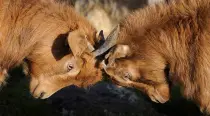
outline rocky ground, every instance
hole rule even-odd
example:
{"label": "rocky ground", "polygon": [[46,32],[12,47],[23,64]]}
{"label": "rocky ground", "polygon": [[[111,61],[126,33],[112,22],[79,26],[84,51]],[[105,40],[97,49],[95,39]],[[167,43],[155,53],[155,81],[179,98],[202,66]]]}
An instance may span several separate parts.
{"label": "rocky ground", "polygon": [[76,115],[83,116],[128,116],[126,115],[133,116],[163,116],[163,114],[156,112],[154,108],[153,109],[150,103],[144,101],[141,97],[138,97],[135,93],[130,91],[130,90],[123,88],[118,88],[112,84],[104,82],[102,82],[97,84],[90,88],[86,89],[77,88],[76,86],[70,86],[58,92],[50,98],[52,104],[63,112],[63,116],[78,116]]}
{"label": "rocky ground", "polygon": [[106,82],[101,82],[87,89],[82,89],[75,86],[70,86],[63,89],[52,96],[49,100],[49,102],[63,113],[63,116],[198,116],[200,115],[197,107],[192,103],[180,98],[175,98],[167,103],[163,105],[150,102],[150,100],[139,92],[135,90],[130,89],[121,87],[120,88],[110,83]]}
{"label": "rocky ground", "polygon": [[11,73],[11,77],[8,82],[8,85],[1,90],[0,95],[0,116],[198,116],[200,115],[197,107],[193,104],[181,98],[179,94],[176,93],[176,89],[173,95],[172,100],[165,104],[164,105],[152,103],[146,96],[142,95],[139,91],[127,88],[120,88],[107,81],[100,82],[93,86],[86,89],[79,88],[73,85],[68,87],[64,88],[56,93],[47,100],[37,100],[32,97],[29,92],[27,83],[28,82],[22,73],[19,73],[23,70],[17,69]]}
{"label": "rocky ground", "polygon": [[17,68],[10,73],[10,77],[6,86],[2,88],[2,89],[0,92],[0,116],[59,116],[61,115],[57,112],[54,111],[56,110],[52,108],[51,105],[47,104],[45,101],[41,100],[37,100],[32,97],[29,92],[28,81],[25,77],[23,73],[21,68]]}

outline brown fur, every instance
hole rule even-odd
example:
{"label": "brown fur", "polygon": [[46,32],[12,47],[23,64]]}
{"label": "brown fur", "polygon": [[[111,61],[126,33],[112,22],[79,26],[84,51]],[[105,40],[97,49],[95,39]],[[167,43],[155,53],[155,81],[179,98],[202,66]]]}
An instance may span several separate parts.
{"label": "brown fur", "polygon": [[[40,0],[0,0],[0,66],[2,70],[0,74],[0,81],[4,81],[4,76],[3,70],[8,70],[22,63],[24,59],[26,59],[28,66],[29,73],[32,77],[30,86],[30,90],[32,94],[36,97],[40,97],[44,98],[48,97],[58,90],[68,85],[74,84],[82,87],[90,85],[96,82],[101,79],[101,74],[100,70],[95,68],[95,60],[91,61],[92,57],[86,56],[85,52],[81,57],[84,62],[78,75],[73,75],[67,70],[66,63],[74,61],[71,59],[74,58],[69,47],[67,40],[67,36],[76,30],[79,30],[89,42],[94,46],[98,40],[96,36],[96,31],[87,20],[80,16],[75,13],[72,8],[64,4],[57,3],[44,1]],[[88,74],[86,68],[93,70],[88,70]],[[86,59],[84,57],[85,55]]]}
{"label": "brown fur", "polygon": [[71,4],[79,14],[80,14],[89,20],[90,22],[98,31],[103,30],[104,32],[105,38],[117,24],[130,13],[140,8],[142,8],[148,5],[156,3],[166,1],[164,0],[56,0],[54,1],[61,2],[66,2],[67,4]]}
{"label": "brown fur", "polygon": [[[109,54],[109,60],[108,64],[105,68],[106,72],[116,81],[121,85],[128,86],[132,86],[138,88],[148,94],[153,101],[164,103],[169,99],[169,86],[164,71],[166,68],[170,68],[169,74],[170,80],[174,83],[180,84],[183,88],[183,95],[187,98],[195,101],[200,107],[201,111],[210,113],[210,84],[208,84],[210,81],[210,39],[209,41],[210,33],[210,0],[182,0],[180,1],[172,2],[168,4],[164,4],[164,3],[148,7],[144,9],[137,11],[126,18],[120,25],[121,30],[119,34],[117,44]],[[126,49],[130,49],[128,53],[124,52]],[[122,48],[121,52],[117,51]],[[121,57],[118,57],[120,53]]]}

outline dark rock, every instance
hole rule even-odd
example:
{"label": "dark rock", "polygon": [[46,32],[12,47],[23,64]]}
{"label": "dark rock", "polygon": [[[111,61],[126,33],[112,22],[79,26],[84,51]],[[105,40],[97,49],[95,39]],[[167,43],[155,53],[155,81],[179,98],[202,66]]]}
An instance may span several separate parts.
{"label": "dark rock", "polygon": [[137,95],[136,93],[127,88],[121,87],[117,87],[116,85],[109,83],[103,82],[101,82],[97,84],[85,89],[79,88],[73,85],[68,87],[64,88],[53,95],[48,99],[49,102],[59,110],[62,112],[64,116],[95,116],[93,115],[100,116],[128,116],[126,115],[133,116],[164,116],[164,115],[157,112],[152,106],[150,102],[146,101],[142,95],[140,94]]}

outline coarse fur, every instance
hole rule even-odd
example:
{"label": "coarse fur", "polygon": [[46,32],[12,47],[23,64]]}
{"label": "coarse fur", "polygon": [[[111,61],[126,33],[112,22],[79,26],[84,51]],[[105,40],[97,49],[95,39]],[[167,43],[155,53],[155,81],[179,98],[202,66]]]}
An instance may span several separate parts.
{"label": "coarse fur", "polygon": [[77,12],[89,20],[90,22],[98,31],[103,30],[104,32],[105,37],[107,36],[116,25],[130,13],[140,8],[142,8],[148,5],[149,5],[160,2],[164,2],[166,0],[56,0],[54,1],[60,2],[64,2],[73,6]]}
{"label": "coarse fur", "polygon": [[[71,8],[69,4],[73,5],[75,1],[75,9],[80,11],[83,6],[84,1],[60,0],[57,4],[56,0],[0,0],[0,41],[0,82],[4,84],[8,70],[22,63],[24,64],[25,73],[31,76],[30,89],[31,93],[36,97],[47,98],[58,90],[66,86],[73,84],[82,87],[86,87],[99,81],[102,77],[100,68],[95,66],[97,62],[93,55],[85,52],[75,59],[75,54],[72,54],[72,49],[67,40],[69,38],[79,39],[81,36],[87,39],[90,44],[96,47],[98,44],[100,38],[96,37],[97,31],[91,25],[87,20],[75,13],[75,11]],[[121,14],[129,14],[124,6],[115,12],[110,12],[117,8],[121,2],[121,1],[107,1],[103,4],[103,1],[96,1],[92,2],[87,0],[88,5],[84,9],[90,9],[90,6],[95,6],[95,9],[100,9],[102,10],[107,9],[106,11],[111,13],[112,17],[114,13],[119,15],[115,15],[118,19],[112,19],[117,20],[121,18],[125,16]],[[73,49],[77,50],[84,47],[79,41],[72,40],[75,45]],[[132,9],[137,9],[137,4],[128,7]],[[134,4],[135,0],[129,4],[129,5]],[[123,2],[127,3],[129,1],[122,1]],[[99,31],[99,27],[95,26]],[[85,14],[81,13],[82,14],[88,18]],[[70,72],[68,68],[71,68]],[[79,66],[76,64],[79,63]]]}
{"label": "coarse fur", "polygon": [[[39,0],[0,0],[0,70],[0,80],[2,84],[5,80],[6,71],[11,69],[23,63],[23,60],[26,60],[28,68],[28,72],[31,77],[30,90],[34,97],[48,98],[48,97],[58,90],[66,86],[73,84],[77,85],[81,87],[85,87],[94,83],[101,80],[101,71],[95,67],[95,61],[93,57],[87,54],[89,52],[84,52],[80,57],[81,63],[79,73],[74,73],[79,71],[74,68],[77,67],[77,59],[72,52],[71,46],[70,46],[67,39],[73,39],[77,40],[78,38],[87,39],[94,47],[99,40],[96,36],[97,31],[95,29],[85,18],[77,14],[69,5]],[[87,70],[87,68],[91,69],[93,70]],[[80,47],[79,43],[77,46]],[[71,66],[73,66],[73,70]]]}
{"label": "coarse fur", "polygon": [[209,114],[210,112],[210,84],[208,84],[210,81],[210,33],[210,0],[176,0],[178,1],[173,1],[168,4],[162,3],[141,9],[130,15],[120,24],[120,31],[117,39],[117,45],[110,51],[107,66],[105,66],[105,71],[119,84],[125,86],[133,86],[145,92],[154,101],[164,103],[169,99],[169,87],[164,70],[169,67],[169,80],[175,84],[176,83],[180,84],[183,89],[183,94],[186,98],[194,101],[199,105],[202,112]]}

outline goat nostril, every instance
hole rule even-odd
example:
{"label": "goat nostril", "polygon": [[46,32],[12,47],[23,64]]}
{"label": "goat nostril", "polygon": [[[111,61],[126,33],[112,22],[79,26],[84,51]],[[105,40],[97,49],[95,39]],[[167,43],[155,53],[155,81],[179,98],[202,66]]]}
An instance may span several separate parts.
{"label": "goat nostril", "polygon": [[44,97],[45,92],[41,92],[40,96],[39,97],[40,99]]}
{"label": "goat nostril", "polygon": [[129,80],[133,79],[132,78],[132,76],[128,73],[127,72],[124,76],[124,79]]}

